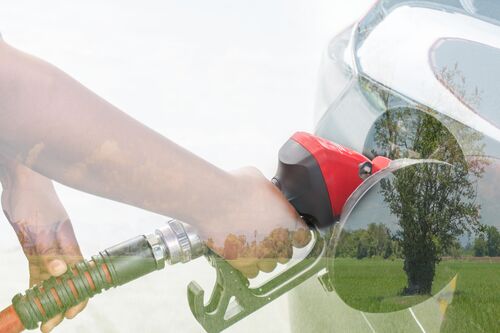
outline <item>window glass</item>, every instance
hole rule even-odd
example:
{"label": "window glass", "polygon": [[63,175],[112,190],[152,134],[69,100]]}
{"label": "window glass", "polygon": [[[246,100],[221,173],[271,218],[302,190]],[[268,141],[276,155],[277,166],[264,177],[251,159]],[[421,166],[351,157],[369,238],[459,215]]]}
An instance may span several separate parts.
{"label": "window glass", "polygon": [[473,111],[477,113],[482,117],[496,126],[500,126],[500,49],[495,48],[482,44],[466,40],[458,39],[443,39],[437,43],[431,51],[431,65],[434,72],[439,81],[444,85],[459,99]]}
{"label": "window glass", "polygon": [[493,0],[489,0],[485,1],[483,0],[479,1],[475,0],[460,0],[464,8],[471,13],[483,16],[497,20],[500,20],[500,2]]}

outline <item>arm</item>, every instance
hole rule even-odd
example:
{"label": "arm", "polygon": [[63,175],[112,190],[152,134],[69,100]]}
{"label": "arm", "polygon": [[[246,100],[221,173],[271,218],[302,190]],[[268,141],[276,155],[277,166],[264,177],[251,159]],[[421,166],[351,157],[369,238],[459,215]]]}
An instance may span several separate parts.
{"label": "arm", "polygon": [[235,177],[213,166],[136,121],[99,97],[53,66],[21,52],[3,43],[0,53],[0,140],[2,152],[54,180],[84,191],[126,203],[165,215],[169,215],[194,223],[205,223],[206,210],[218,199],[234,198],[234,186],[238,186]]}
{"label": "arm", "polygon": [[[56,68],[2,43],[0,47],[0,151],[42,174],[69,186],[91,193],[186,221],[196,226],[203,238],[213,240],[212,246],[227,258],[236,259],[238,255],[227,249],[233,235],[244,235],[246,239],[262,241],[274,230],[281,230],[279,240],[280,248],[272,247],[274,255],[289,257],[290,242],[284,240],[289,231],[304,228],[304,224],[278,190],[259,173],[254,170],[231,173],[221,170],[192,154],[159,134],[144,126],[102,99]],[[247,269],[250,276],[255,275],[260,267],[258,262],[254,259],[245,261],[243,270]],[[269,251],[264,251],[263,257],[270,256]]]}

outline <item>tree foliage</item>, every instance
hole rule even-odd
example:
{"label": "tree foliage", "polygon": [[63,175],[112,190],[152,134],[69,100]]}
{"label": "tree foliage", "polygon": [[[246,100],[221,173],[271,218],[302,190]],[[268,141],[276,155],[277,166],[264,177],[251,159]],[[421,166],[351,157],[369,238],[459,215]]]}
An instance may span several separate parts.
{"label": "tree foliage", "polygon": [[[430,293],[436,265],[442,256],[456,252],[458,239],[465,233],[479,233],[482,229],[480,222],[480,206],[475,202],[476,194],[475,190],[477,181],[482,176],[487,162],[482,158],[484,147],[481,133],[473,130],[422,105],[415,107],[400,107],[408,103],[385,88],[373,84],[368,80],[361,80],[363,90],[374,105],[379,105],[384,111],[372,128],[365,143],[364,153],[368,156],[373,157],[382,155],[394,159],[404,158],[440,160],[449,165],[424,164],[399,170],[392,179],[386,179],[381,184],[381,192],[393,215],[397,217],[399,227],[393,238],[399,243],[404,261],[404,267],[407,277],[407,293]],[[461,148],[466,148],[471,156],[466,159]],[[460,146],[457,142],[456,136],[460,138]],[[480,95],[475,101],[480,102]],[[449,80],[450,76],[442,79]]]}
{"label": "tree foliage", "polygon": [[[430,293],[435,273],[435,267],[443,255],[451,252],[459,237],[465,233],[475,233],[481,230],[479,207],[475,202],[475,180],[484,171],[482,162],[468,164],[454,138],[442,123],[429,114],[409,109],[402,109],[396,112],[386,112],[376,126],[375,141],[379,149],[385,150],[390,158],[408,157],[413,158],[429,158],[447,162],[448,164],[429,163],[399,170],[392,179],[386,179],[381,182],[381,191],[391,211],[398,219],[399,230],[393,235],[400,245],[405,262],[404,267],[408,280],[407,293]],[[399,129],[405,127],[404,134]]]}
{"label": "tree foliage", "polygon": [[474,251],[474,255],[478,257],[482,257],[487,255],[488,253],[487,244],[485,239],[483,235],[481,235],[475,239],[473,247]]}
{"label": "tree foliage", "polygon": [[475,239],[473,247],[474,251],[474,255],[479,257],[488,256],[493,257],[500,256],[500,233],[498,229],[494,226],[489,226],[485,228],[484,233],[482,233]]}

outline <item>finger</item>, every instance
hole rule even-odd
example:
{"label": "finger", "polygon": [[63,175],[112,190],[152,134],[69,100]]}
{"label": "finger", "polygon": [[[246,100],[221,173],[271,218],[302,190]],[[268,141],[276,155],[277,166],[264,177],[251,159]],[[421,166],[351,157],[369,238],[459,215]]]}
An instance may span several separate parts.
{"label": "finger", "polygon": [[265,258],[267,259],[262,259],[258,261],[257,265],[259,270],[260,270],[267,273],[271,272],[276,268],[277,264],[277,259],[275,258]]}
{"label": "finger", "polygon": [[308,245],[311,240],[311,234],[309,230],[303,228],[299,228],[299,229],[294,232],[293,231],[292,242],[293,246],[297,248],[302,248]]}
{"label": "finger", "polygon": [[277,263],[283,264],[287,264],[290,260],[290,258],[283,257],[279,257],[277,261],[279,262]]}
{"label": "finger", "polygon": [[252,279],[258,276],[259,270],[256,264],[252,266],[250,266],[239,269],[242,274],[249,279]]}
{"label": "finger", "polygon": [[59,247],[59,243],[57,237],[57,230],[59,224],[57,224],[39,229],[36,233],[36,247],[37,253],[42,264],[52,276],[59,276],[65,273],[67,269],[66,263],[61,255]]}
{"label": "finger", "polygon": [[293,248],[290,246],[284,249],[280,249],[282,250],[278,252],[278,262],[281,264],[285,264],[289,262],[293,254]]}
{"label": "finger", "polygon": [[290,239],[290,230],[286,228],[276,228],[278,229],[274,229],[271,233],[271,237],[275,242],[276,246],[284,245],[289,243]]}
{"label": "finger", "polygon": [[259,245],[257,253],[259,260],[257,265],[260,270],[264,272],[270,272],[276,268],[277,264],[277,255],[274,246],[273,242],[268,238],[262,241]]}
{"label": "finger", "polygon": [[46,322],[42,324],[40,328],[42,332],[43,333],[47,333],[49,332],[63,321],[64,317],[63,318],[62,314],[60,314],[50,319]]}
{"label": "finger", "polygon": [[65,317],[68,319],[72,319],[77,316],[80,312],[84,310],[88,303],[88,300],[85,301],[73,307],[68,309],[65,314]]}
{"label": "finger", "polygon": [[28,257],[29,263],[29,276],[30,280],[29,283],[30,287],[43,281],[51,277],[51,276],[45,268],[40,264],[38,256]]}
{"label": "finger", "polygon": [[291,257],[293,253],[291,237],[291,234],[288,229],[282,228],[277,228],[272,231],[268,239],[272,244],[274,250],[275,256],[280,264],[284,264],[288,262]]}
{"label": "finger", "polygon": [[242,273],[248,278],[253,278],[257,276],[259,272],[259,270],[257,266],[257,258],[239,258],[241,259],[227,261],[231,264],[231,265]]}
{"label": "finger", "polygon": [[[60,253],[63,257],[67,264],[71,266],[83,260],[82,254],[75,235],[74,230],[71,223],[69,218],[59,225],[59,229],[57,232],[57,237],[59,244]],[[68,319],[71,319],[75,317],[86,307],[88,301],[84,301],[67,310],[64,316]]]}
{"label": "finger", "polygon": [[71,265],[75,264],[83,259],[79,245],[75,235],[74,230],[71,223],[69,219],[67,219],[59,225],[57,232],[57,238],[59,246],[59,252],[64,258],[67,264]]}

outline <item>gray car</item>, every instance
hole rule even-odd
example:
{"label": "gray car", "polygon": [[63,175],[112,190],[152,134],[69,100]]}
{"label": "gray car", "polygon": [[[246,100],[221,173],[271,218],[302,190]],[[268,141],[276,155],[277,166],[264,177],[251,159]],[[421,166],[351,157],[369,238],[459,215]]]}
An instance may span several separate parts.
{"label": "gray car", "polygon": [[500,2],[495,0],[456,0],[426,1],[380,0],[361,20],[332,39],[324,55],[316,108],[317,125],[315,134],[363,153],[370,158],[384,156],[395,160],[408,159],[434,162],[408,168],[376,182],[359,196],[349,216],[345,216],[336,232],[331,266],[333,291],[328,291],[314,278],[295,289],[289,297],[293,332],[492,332],[500,328],[500,249],[498,187],[500,176]]}

